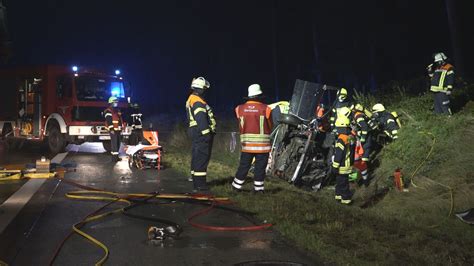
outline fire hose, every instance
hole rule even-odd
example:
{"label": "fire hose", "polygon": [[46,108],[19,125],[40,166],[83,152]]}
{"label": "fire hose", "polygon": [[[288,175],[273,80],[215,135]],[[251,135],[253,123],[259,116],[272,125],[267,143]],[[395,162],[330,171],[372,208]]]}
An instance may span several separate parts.
{"label": "fire hose", "polygon": [[[58,246],[49,262],[51,266],[59,254],[66,241],[75,233],[85,238],[95,245],[101,248],[105,252],[100,260],[96,262],[96,265],[102,265],[107,259],[109,255],[109,250],[105,244],[80,229],[87,223],[101,219],[114,214],[121,213],[129,217],[152,221],[167,225],[165,228],[159,228],[153,227],[149,228],[148,234],[153,236],[167,234],[172,237],[177,237],[183,231],[180,225],[169,220],[158,218],[139,215],[130,212],[131,209],[141,204],[147,204],[149,200],[154,199],[171,200],[210,205],[206,208],[194,213],[187,219],[189,224],[193,227],[206,230],[221,231],[252,231],[268,229],[273,224],[267,223],[261,225],[245,226],[215,226],[198,223],[193,221],[196,218],[208,214],[211,210],[216,208],[234,212],[248,219],[247,215],[255,214],[222,206],[232,202],[227,198],[220,198],[212,196],[195,194],[178,194],[138,193],[123,194],[99,189],[83,185],[77,183],[63,178],[58,178],[62,181],[85,190],[69,192],[65,194],[66,197],[71,199],[105,201],[108,201],[108,203],[94,211],[72,226],[72,230],[63,240]],[[126,204],[126,206],[102,213],[99,212],[111,205],[118,202]]]}

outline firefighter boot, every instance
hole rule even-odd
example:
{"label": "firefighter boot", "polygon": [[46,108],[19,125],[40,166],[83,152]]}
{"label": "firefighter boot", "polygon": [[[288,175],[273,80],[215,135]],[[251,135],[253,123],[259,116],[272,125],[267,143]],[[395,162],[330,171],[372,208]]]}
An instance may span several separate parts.
{"label": "firefighter boot", "polygon": [[207,191],[209,190],[206,183],[206,177],[204,176],[194,176],[193,178],[193,182],[194,188],[193,192],[198,192]]}

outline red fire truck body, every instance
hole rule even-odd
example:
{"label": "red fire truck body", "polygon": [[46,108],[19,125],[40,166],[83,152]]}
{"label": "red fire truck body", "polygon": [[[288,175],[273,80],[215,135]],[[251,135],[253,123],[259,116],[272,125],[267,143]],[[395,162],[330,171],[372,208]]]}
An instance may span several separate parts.
{"label": "red fire truck body", "polygon": [[[121,77],[89,69],[74,68],[63,66],[46,65],[44,66],[0,69],[0,91],[2,95],[0,102],[0,135],[4,138],[13,141],[21,139],[25,140],[44,141],[53,153],[61,152],[68,143],[81,143],[85,141],[102,141],[106,150],[110,144],[110,138],[105,126],[102,112],[108,107],[108,98],[115,95],[119,100],[119,109],[126,110],[130,101],[129,88]],[[122,134],[127,138],[132,131],[132,127],[125,124]]]}

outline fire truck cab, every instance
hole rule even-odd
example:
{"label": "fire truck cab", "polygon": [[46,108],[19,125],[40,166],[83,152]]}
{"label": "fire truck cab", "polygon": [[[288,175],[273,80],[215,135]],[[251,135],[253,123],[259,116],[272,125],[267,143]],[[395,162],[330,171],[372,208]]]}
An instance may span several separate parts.
{"label": "fire truck cab", "polygon": [[[96,70],[74,67],[46,65],[47,66],[8,68],[0,69],[0,90],[3,99],[0,104],[0,136],[10,141],[28,140],[33,141],[43,141],[49,148],[52,153],[62,152],[68,143],[80,144],[86,141],[102,141],[105,149],[110,150],[110,139],[102,113],[108,107],[108,97],[113,96],[119,98],[119,108],[124,111],[128,108],[130,101],[130,90],[128,85],[119,74],[111,75]],[[132,127],[125,123],[123,133],[125,139],[132,133]],[[128,120],[124,116],[124,121]]]}

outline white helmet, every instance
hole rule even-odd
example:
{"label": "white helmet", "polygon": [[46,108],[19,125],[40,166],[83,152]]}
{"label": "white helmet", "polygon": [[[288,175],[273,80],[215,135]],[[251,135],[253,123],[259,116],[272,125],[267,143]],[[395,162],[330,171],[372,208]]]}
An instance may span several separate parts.
{"label": "white helmet", "polygon": [[193,78],[191,85],[192,88],[195,89],[206,89],[210,88],[210,83],[203,77],[199,77],[197,78]]}
{"label": "white helmet", "polygon": [[383,104],[378,103],[376,104],[372,107],[372,112],[376,113],[380,112],[384,112],[386,110]]}
{"label": "white helmet", "polygon": [[434,61],[435,62],[441,62],[446,61],[447,58],[445,54],[441,52],[437,53],[433,55]]}
{"label": "white helmet", "polygon": [[258,84],[253,84],[248,87],[248,97],[251,98],[264,94],[263,93],[261,89],[261,86]]}

